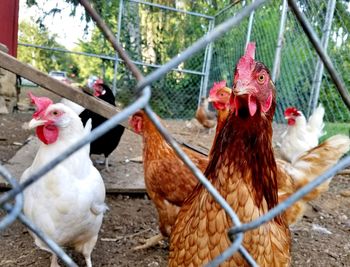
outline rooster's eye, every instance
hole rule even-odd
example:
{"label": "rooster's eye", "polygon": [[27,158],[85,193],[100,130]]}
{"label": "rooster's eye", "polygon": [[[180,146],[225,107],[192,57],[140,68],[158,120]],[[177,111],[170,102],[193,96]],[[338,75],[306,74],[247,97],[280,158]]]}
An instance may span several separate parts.
{"label": "rooster's eye", "polygon": [[260,74],[257,79],[257,80],[259,84],[263,84],[265,81],[265,74]]}
{"label": "rooster's eye", "polygon": [[52,115],[56,116],[60,114],[59,113],[58,111],[52,111]]}

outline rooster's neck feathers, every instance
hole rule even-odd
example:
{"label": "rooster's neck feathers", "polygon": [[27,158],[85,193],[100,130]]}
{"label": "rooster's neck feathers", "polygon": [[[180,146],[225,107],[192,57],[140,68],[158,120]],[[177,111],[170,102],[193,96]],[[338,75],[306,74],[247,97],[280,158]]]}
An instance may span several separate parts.
{"label": "rooster's neck feathers", "polygon": [[252,189],[256,205],[260,206],[265,199],[269,209],[275,206],[278,202],[277,179],[276,175],[277,169],[272,146],[272,118],[275,105],[275,96],[270,110],[268,113],[257,112],[253,117],[245,114],[244,110],[240,111],[241,116],[231,113],[226,122],[214,146],[212,158],[206,171],[206,176],[213,180],[217,178],[217,168],[225,168],[231,170],[227,175],[226,179],[233,183],[242,178],[246,184]]}

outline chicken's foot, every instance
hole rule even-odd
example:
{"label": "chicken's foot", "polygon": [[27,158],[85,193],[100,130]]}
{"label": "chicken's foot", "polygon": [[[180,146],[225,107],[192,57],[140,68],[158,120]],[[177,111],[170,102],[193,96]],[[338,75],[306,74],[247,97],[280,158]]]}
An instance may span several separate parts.
{"label": "chicken's foot", "polygon": [[144,249],[157,245],[160,241],[164,239],[164,236],[161,234],[157,234],[157,235],[145,240],[144,239],[144,244],[139,246],[134,247],[133,250],[137,250]]}

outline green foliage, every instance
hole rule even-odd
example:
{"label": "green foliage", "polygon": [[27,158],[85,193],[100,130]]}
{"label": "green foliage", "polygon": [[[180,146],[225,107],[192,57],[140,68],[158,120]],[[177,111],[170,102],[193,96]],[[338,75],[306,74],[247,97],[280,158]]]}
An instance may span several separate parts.
{"label": "green foliage", "polygon": [[[162,10],[158,8],[124,0],[124,6],[120,37],[120,42],[133,60],[146,63],[150,66],[139,66],[144,75],[150,74],[158,65],[164,64],[184,50],[208,31],[208,20],[182,13]],[[293,14],[289,12],[283,40],[282,60],[277,73],[277,104],[276,121],[283,121],[283,111],[288,106],[296,106],[304,112],[308,112],[310,98],[317,59],[317,55]],[[161,116],[169,118],[191,118],[195,112],[202,76],[171,71],[159,81],[152,84],[152,106]],[[97,75],[103,77],[107,82],[112,83],[114,72],[114,61],[76,55],[72,56],[49,52],[39,52],[30,48],[20,49],[31,51],[23,56],[26,62],[30,62],[39,68],[47,71],[53,68],[65,70],[71,68],[80,81],[85,81],[89,75]],[[226,79],[228,86],[232,85],[232,78],[235,64],[244,51],[246,41],[248,22],[247,18],[214,43],[208,88],[215,82]],[[251,40],[257,43],[257,59],[262,61],[272,70],[274,59],[281,12],[281,1],[271,1],[269,5],[264,6],[255,12]],[[350,89],[350,38],[349,33],[350,25],[348,5],[349,0],[341,0],[336,2],[336,11],[334,16],[328,50],[338,71],[342,74],[346,87]],[[234,15],[249,1],[240,1],[218,0],[201,1],[181,0],[151,0],[151,2],[189,11],[210,15],[214,15],[228,5],[232,6],[215,18],[215,24],[218,25]],[[320,101],[326,107],[326,121],[349,121],[350,113],[342,101],[333,83],[325,71],[320,92]],[[328,0],[299,0],[299,5],[315,29],[317,34],[321,37]],[[124,104],[130,103],[133,97],[132,89],[136,82],[134,77],[121,62],[118,66],[117,81],[117,100]],[[89,42],[80,41],[76,51],[106,55],[114,57],[115,52],[96,27]],[[118,26],[119,0],[106,1],[90,0],[94,7],[101,15],[113,32],[117,32]],[[205,51],[198,52],[178,67],[181,69],[201,72],[203,68]],[[42,27],[32,36],[41,35],[36,43],[60,48]],[[72,5],[71,15],[75,15],[78,0],[64,0]],[[60,9],[55,9],[43,14],[43,17],[57,13]],[[37,4],[35,0],[26,0],[29,5]],[[89,17],[85,15],[80,18],[89,22]],[[28,36],[28,40],[23,42],[34,43]]]}
{"label": "green foliage", "polygon": [[[48,72],[52,70],[59,70],[66,71],[70,74],[74,74],[74,76],[79,75],[79,68],[75,64],[71,56],[65,53],[57,52],[30,47],[18,46],[18,56],[19,60],[27,63],[44,72]],[[55,39],[55,35],[51,36],[46,28],[39,28],[37,25],[26,22],[21,22],[19,26],[19,42],[42,46],[54,47],[59,48],[64,48],[63,46],[57,43]]]}
{"label": "green foliage", "polygon": [[[308,110],[316,63],[318,59],[316,52],[292,12],[289,12],[283,38],[283,46],[280,65],[277,72],[276,88],[277,92],[277,107],[275,121],[284,122],[283,113],[287,106],[296,106],[306,114]],[[266,5],[255,12],[251,37],[250,41],[255,41],[257,45],[256,58],[261,61],[272,71],[275,53],[281,13],[281,1],[272,1],[270,5]],[[245,19],[238,27],[231,30],[215,43],[212,63],[210,73],[210,86],[216,81],[224,79],[231,85],[235,63],[244,51],[248,26],[248,19]],[[348,1],[337,1],[336,8],[329,41],[328,52],[336,68],[343,77],[346,87],[350,89],[350,37]],[[323,103],[326,110],[325,117],[327,121],[335,121],[342,122],[349,121],[350,117],[349,109],[345,106],[328,74],[325,69],[321,86],[319,102]],[[299,4],[305,14],[318,34],[322,35],[328,0],[311,1],[307,0],[300,0]],[[234,15],[242,6],[241,4],[227,10],[216,19],[216,25]]]}
{"label": "green foliage", "polygon": [[[73,57],[80,70],[79,81],[86,81],[90,75],[96,75],[101,77],[107,81],[111,81],[113,78],[113,70],[114,62],[106,59],[103,59],[78,55],[73,55]],[[109,55],[113,56],[113,50],[109,44],[102,35],[100,31],[96,27],[93,31],[90,41],[86,42],[80,40],[76,49],[73,49],[78,52],[82,52],[94,54]]]}
{"label": "green foliage", "polygon": [[350,124],[348,123],[326,123],[325,126],[324,130],[326,134],[320,138],[320,143],[332,136],[338,134],[343,134],[349,136],[350,136]]}

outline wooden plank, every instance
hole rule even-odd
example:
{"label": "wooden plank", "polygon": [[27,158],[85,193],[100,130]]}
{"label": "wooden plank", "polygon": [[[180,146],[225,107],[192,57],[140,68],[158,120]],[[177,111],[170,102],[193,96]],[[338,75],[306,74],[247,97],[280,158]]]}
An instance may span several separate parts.
{"label": "wooden plank", "polygon": [[[33,137],[32,138],[26,145],[25,145],[17,151],[17,152],[4,166],[10,173],[12,176],[18,180],[22,175],[25,169],[29,167],[32,163],[36,155],[37,149],[38,151],[39,142],[37,138]],[[0,188],[5,188],[7,189],[12,187],[4,180],[4,179],[0,177]]]}
{"label": "wooden plank", "polygon": [[[121,111],[119,109],[94,96],[91,96],[69,85],[59,81],[25,63],[23,63],[15,58],[5,53],[0,51],[0,67],[19,75],[58,95],[68,99],[81,105],[86,108],[91,110],[97,113],[106,118],[110,118],[116,114]],[[127,121],[120,123],[126,128],[130,129]]]}

